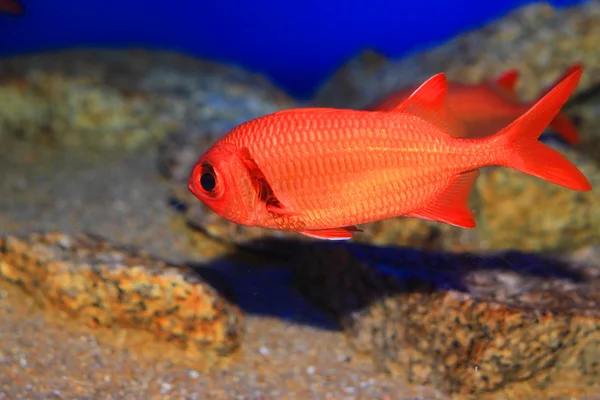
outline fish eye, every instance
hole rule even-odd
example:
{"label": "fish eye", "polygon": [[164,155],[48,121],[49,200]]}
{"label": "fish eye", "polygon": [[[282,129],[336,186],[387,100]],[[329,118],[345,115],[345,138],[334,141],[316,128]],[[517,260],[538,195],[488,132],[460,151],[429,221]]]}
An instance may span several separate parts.
{"label": "fish eye", "polygon": [[217,179],[217,175],[212,165],[204,162],[201,166],[199,177],[196,178],[199,185],[202,190],[213,197],[217,195],[216,191],[218,184]]}
{"label": "fish eye", "polygon": [[225,193],[225,189],[224,185],[226,181],[210,163],[205,161],[196,166],[193,173],[193,190],[197,194],[212,201],[218,200]]}
{"label": "fish eye", "polygon": [[200,184],[203,190],[208,191],[206,192],[211,192],[215,189],[216,185],[216,179],[213,173],[207,171],[202,174],[200,178]]}

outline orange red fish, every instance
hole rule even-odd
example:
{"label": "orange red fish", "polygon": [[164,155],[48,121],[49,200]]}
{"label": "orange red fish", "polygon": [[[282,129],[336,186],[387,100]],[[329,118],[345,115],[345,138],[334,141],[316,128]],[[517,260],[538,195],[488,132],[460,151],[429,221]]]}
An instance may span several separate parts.
{"label": "orange red fish", "polygon": [[[512,69],[504,73],[495,79],[476,84],[466,84],[450,80],[447,98],[448,106],[457,118],[463,121],[469,137],[482,137],[496,132],[529,109],[531,105],[519,101],[515,89],[519,76],[518,70]],[[576,128],[568,116],[559,112],[548,126],[570,144],[578,144],[580,139]],[[412,86],[394,92],[366,108],[368,110],[389,110],[394,108],[412,94],[418,86]],[[567,73],[573,68],[581,65],[575,64],[568,69]],[[556,82],[560,82],[565,77],[564,73]]]}
{"label": "orange red fish", "polygon": [[578,191],[590,191],[592,186],[580,170],[560,153],[538,140],[577,86],[583,69],[577,64],[565,73],[563,79],[523,113],[493,134],[482,137],[469,137],[461,118],[455,118],[449,107],[449,85],[443,72],[433,76],[389,111],[375,111],[322,108],[300,108],[277,112],[244,123],[232,129],[199,158],[190,175],[188,187],[195,196],[222,217],[237,224],[296,232],[311,237],[327,239],[347,239],[360,230],[357,225],[399,216],[412,217],[442,222],[465,228],[475,228],[474,216],[468,206],[469,195],[482,167],[502,165]]}
{"label": "orange red fish", "polygon": [[21,4],[13,0],[0,0],[0,12],[8,13],[17,15],[22,13],[23,12],[23,8]]}

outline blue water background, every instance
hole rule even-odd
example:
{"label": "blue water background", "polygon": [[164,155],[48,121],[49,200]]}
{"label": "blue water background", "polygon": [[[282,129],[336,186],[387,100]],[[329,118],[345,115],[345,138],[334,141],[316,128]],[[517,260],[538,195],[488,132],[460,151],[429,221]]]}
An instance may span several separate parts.
{"label": "blue water background", "polygon": [[[372,0],[304,0],[300,1],[250,0],[222,1],[184,0],[23,0],[27,14],[22,17],[0,16],[0,56],[72,46],[99,46],[115,48],[133,46],[170,49],[205,58],[232,63],[263,73],[289,93],[301,98],[311,95],[318,86],[346,60],[367,47],[394,58],[428,48],[463,32],[479,27],[531,1],[517,0],[408,1]],[[582,0],[556,0],[549,2],[558,7],[582,3]]]}

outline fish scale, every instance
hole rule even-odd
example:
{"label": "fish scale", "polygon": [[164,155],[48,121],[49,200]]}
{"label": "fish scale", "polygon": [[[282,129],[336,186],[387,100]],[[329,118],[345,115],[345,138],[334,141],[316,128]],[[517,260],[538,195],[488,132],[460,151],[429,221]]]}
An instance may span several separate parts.
{"label": "fish scale", "polygon": [[577,66],[566,72],[564,79],[518,118],[492,135],[480,138],[462,137],[463,130],[446,103],[448,87],[444,73],[431,78],[394,109],[387,111],[366,111],[325,108],[304,108],[281,111],[243,123],[218,140],[197,162],[190,175],[189,188],[197,197],[218,214],[238,224],[298,232],[311,237],[334,239],[349,239],[360,224],[401,216],[431,220],[468,228],[476,226],[468,204],[468,198],[481,167],[493,165],[509,167],[575,190],[592,190],[587,178],[563,155],[537,140],[574,90],[581,75],[581,67]]}
{"label": "fish scale", "polygon": [[[345,226],[359,215],[361,222],[392,214],[401,214],[426,202],[436,195],[448,176],[431,174],[429,170],[444,170],[451,174],[462,172],[465,168],[459,164],[463,154],[469,155],[471,160],[477,161],[476,146],[468,148],[453,146],[457,139],[445,134],[441,137],[419,128],[422,120],[411,115],[399,115],[387,114],[385,118],[371,114],[356,115],[351,111],[341,110],[313,116],[310,120],[300,123],[297,116],[284,116],[273,124],[273,132],[280,132],[275,143],[262,132],[269,132],[258,123],[249,127],[260,140],[253,140],[248,147],[276,193],[289,199],[287,206],[291,209],[303,209],[305,216],[288,218],[284,223],[307,227],[314,226],[316,221],[326,222],[332,226]],[[318,143],[310,141],[314,132],[322,132],[325,139]],[[228,140],[237,145],[243,145],[243,141],[232,135]],[[401,188],[414,194],[409,198],[403,197]],[[426,166],[419,169],[409,168],[416,165]],[[306,150],[309,146],[313,149],[306,156]],[[334,131],[331,126],[344,126]],[[402,131],[414,133],[401,135]]]}

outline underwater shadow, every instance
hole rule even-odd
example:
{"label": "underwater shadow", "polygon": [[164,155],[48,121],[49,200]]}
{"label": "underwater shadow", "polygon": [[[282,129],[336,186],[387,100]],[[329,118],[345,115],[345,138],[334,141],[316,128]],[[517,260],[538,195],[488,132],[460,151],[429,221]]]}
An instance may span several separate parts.
{"label": "underwater shadow", "polygon": [[224,297],[248,315],[279,318],[290,323],[308,325],[319,329],[341,330],[341,322],[347,315],[368,307],[372,303],[390,296],[415,292],[453,291],[472,294],[469,288],[474,273],[505,272],[518,276],[522,281],[534,284],[541,281],[560,280],[575,284],[585,282],[590,278],[568,262],[540,254],[509,251],[487,255],[464,253],[458,254],[426,251],[413,248],[390,246],[385,247],[353,242],[331,242],[265,238],[248,242],[233,252],[203,264],[191,265],[198,275],[214,287]]}

